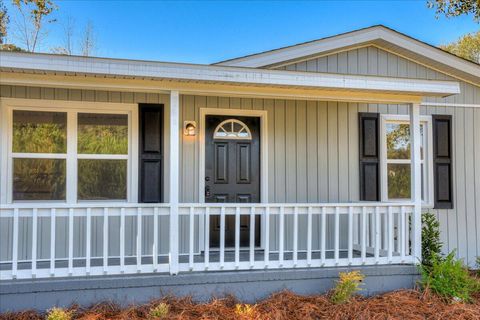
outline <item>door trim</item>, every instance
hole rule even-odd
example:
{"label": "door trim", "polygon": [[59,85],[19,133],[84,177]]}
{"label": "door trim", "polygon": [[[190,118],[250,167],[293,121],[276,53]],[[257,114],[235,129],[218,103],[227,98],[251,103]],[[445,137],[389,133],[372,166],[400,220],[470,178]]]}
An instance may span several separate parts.
{"label": "door trim", "polygon": [[205,187],[205,120],[207,115],[245,116],[258,117],[260,118],[260,195],[260,203],[268,203],[268,154],[267,125],[267,111],[263,110],[226,109],[206,108],[200,108],[199,140],[199,203],[205,203],[205,195],[204,191]]}

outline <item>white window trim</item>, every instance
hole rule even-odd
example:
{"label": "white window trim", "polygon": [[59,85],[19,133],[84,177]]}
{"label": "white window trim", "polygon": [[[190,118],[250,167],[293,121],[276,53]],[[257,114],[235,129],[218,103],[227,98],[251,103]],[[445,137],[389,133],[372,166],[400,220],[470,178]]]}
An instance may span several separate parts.
{"label": "white window trim", "polygon": [[[433,208],[434,204],[434,191],[433,168],[433,141],[432,118],[431,116],[420,116],[420,122],[425,125],[424,140],[424,158],[421,162],[424,166],[423,174],[425,193],[427,200],[422,202],[422,208]],[[409,115],[402,115],[382,114],[381,117],[380,142],[380,163],[381,171],[380,175],[381,179],[381,196],[383,202],[401,202],[407,199],[389,199],[388,196],[387,154],[386,145],[386,122],[395,122],[408,124],[410,123],[410,119]],[[411,159],[390,159],[388,163],[411,163]]]}
{"label": "white window trim", "polygon": [[[138,106],[134,104],[99,102],[86,102],[51,100],[4,98],[0,103],[0,120],[3,128],[0,132],[0,136],[2,143],[0,147],[0,166],[1,170],[0,177],[0,204],[14,204],[12,197],[13,187],[13,157],[28,157],[32,154],[34,158],[49,158],[66,159],[66,200],[15,201],[15,203],[46,203],[50,202],[71,204],[82,203],[93,203],[98,204],[104,202],[137,203],[138,197]],[[13,110],[62,112],[67,112],[67,154],[42,154],[12,153],[12,146]],[[77,113],[97,113],[126,114],[128,118],[128,155],[91,155],[77,154]],[[77,159],[127,159],[127,195],[126,200],[77,200]]]}

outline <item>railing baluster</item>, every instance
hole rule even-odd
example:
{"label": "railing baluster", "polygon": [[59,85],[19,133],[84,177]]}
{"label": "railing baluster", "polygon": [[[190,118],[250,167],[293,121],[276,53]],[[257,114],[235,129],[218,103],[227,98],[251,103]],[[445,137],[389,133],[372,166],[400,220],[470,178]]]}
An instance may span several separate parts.
{"label": "railing baluster", "polygon": [[392,260],[393,246],[393,215],[392,208],[390,205],[388,208],[388,232],[387,230],[388,236],[388,250],[387,252],[388,260],[391,264]]}
{"label": "railing baluster", "polygon": [[250,257],[249,258],[250,264],[250,268],[254,268],[255,258],[255,207],[252,206],[250,209],[250,232],[249,238],[250,236],[249,243],[249,253]]}
{"label": "railing baluster", "polygon": [[380,216],[379,207],[377,206],[375,207],[374,226],[374,233],[375,237],[374,250],[375,263],[379,262],[380,245],[381,237],[380,231],[381,225],[381,220]]}
{"label": "railing baluster", "polygon": [[[384,232],[382,234],[383,248],[386,249],[388,248],[388,220],[387,213],[386,211],[384,215],[383,226],[383,230]],[[388,212],[388,209],[387,210]]]}
{"label": "railing baluster", "polygon": [[324,266],[326,261],[326,207],[322,207],[321,216],[321,260],[322,266]]}
{"label": "railing baluster", "polygon": [[279,227],[279,266],[282,267],[283,267],[284,257],[284,208],[285,210],[284,206],[281,206],[280,208]]}
{"label": "railing baluster", "polygon": [[265,208],[265,241],[264,260],[265,268],[268,268],[269,264],[269,254],[270,254],[269,250],[270,230],[270,226],[269,228],[270,222],[270,207],[268,206],[266,207]]}
{"label": "railing baluster", "polygon": [[240,208],[238,207],[236,207],[235,216],[235,268],[238,269],[239,265],[240,244]]}
{"label": "railing baluster", "polygon": [[125,208],[121,208],[120,225],[120,233],[119,231],[120,239],[120,269],[121,273],[125,273]]}
{"label": "railing baluster", "polygon": [[353,213],[353,208],[350,206],[348,209],[348,261],[350,266],[352,264],[353,256],[353,222],[354,218]]}
{"label": "railing baluster", "polygon": [[403,206],[401,207],[400,220],[400,235],[398,239],[400,245],[400,249],[401,261],[404,262],[405,260],[405,247],[406,249],[405,242],[405,215],[406,217],[405,211],[405,207]]}
{"label": "railing baluster", "polygon": [[209,241],[210,233],[209,229],[210,225],[210,212],[209,207],[205,207],[205,229],[204,242],[205,240],[204,247],[204,256],[205,254],[204,260],[204,264],[205,270],[208,270],[209,266]]}
{"label": "railing baluster", "polygon": [[159,209],[158,207],[154,207],[153,226],[153,237],[154,237],[153,241],[152,256],[154,272],[158,272],[158,217]]}
{"label": "railing baluster", "polygon": [[34,278],[36,277],[37,265],[37,216],[37,208],[33,208],[32,217],[32,242],[31,263],[31,267],[32,277]]}
{"label": "railing baluster", "polygon": [[54,208],[52,209],[51,210],[51,225],[50,229],[51,235],[50,233],[51,238],[50,245],[50,275],[53,276],[55,275],[55,255],[56,235],[56,209]]}
{"label": "railing baluster", "polygon": [[366,251],[367,223],[367,216],[366,207],[362,207],[362,221],[361,240],[361,259],[363,264],[365,264],[366,260]]}
{"label": "railing baluster", "polygon": [[311,266],[312,254],[312,207],[308,207],[307,216],[307,265],[310,266]]}
{"label": "railing baluster", "polygon": [[88,275],[90,274],[91,256],[91,208],[87,208],[86,227],[86,274]]}
{"label": "railing baluster", "polygon": [[339,252],[340,228],[340,216],[339,212],[340,208],[337,206],[335,209],[335,235],[334,254],[335,264],[338,265],[339,261]]}
{"label": "railing baluster", "polygon": [[298,262],[298,208],[296,205],[294,208],[294,224],[293,229],[294,227],[293,238],[293,263],[294,267],[296,267]]}
{"label": "railing baluster", "polygon": [[222,207],[221,209],[220,222],[220,268],[223,269],[224,265],[225,245],[225,207]]}
{"label": "railing baluster", "polygon": [[19,209],[15,207],[14,211],[13,224],[13,228],[12,259],[12,279],[16,279],[17,275],[18,261],[18,248],[19,218]]}
{"label": "railing baluster", "polygon": [[190,205],[189,212],[189,268],[191,272],[193,270],[194,260],[194,207]]}
{"label": "railing baluster", "polygon": [[137,231],[136,256],[137,272],[141,272],[142,258],[142,208],[138,206],[137,211]]}
{"label": "railing baluster", "polygon": [[104,274],[108,274],[108,256],[109,258],[108,249],[108,236],[109,232],[108,225],[109,221],[108,216],[108,209],[106,206],[103,211],[104,215],[103,232],[103,270]]}
{"label": "railing baluster", "polygon": [[74,239],[73,235],[74,229],[74,209],[70,207],[69,212],[69,218],[68,223],[69,221],[68,232],[68,237],[69,235],[68,243],[68,272],[71,277],[73,274],[73,239]]}

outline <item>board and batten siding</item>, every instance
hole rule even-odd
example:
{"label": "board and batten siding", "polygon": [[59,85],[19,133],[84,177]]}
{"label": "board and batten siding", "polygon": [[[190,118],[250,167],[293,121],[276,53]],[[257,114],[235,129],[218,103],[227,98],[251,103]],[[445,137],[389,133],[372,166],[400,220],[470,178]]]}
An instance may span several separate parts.
{"label": "board and batten siding", "polygon": [[[445,253],[457,249],[457,255],[473,266],[475,262],[475,258],[480,255],[480,108],[463,108],[426,106],[421,109],[421,114],[447,114],[452,115],[453,127],[453,156],[454,210],[433,210],[440,222],[441,236]],[[374,46],[369,46],[323,56],[279,67],[279,69],[297,71],[321,72],[413,78],[417,79],[450,80],[459,81],[461,93],[456,95],[444,98],[426,98],[424,102],[480,105],[480,87],[455,78]],[[378,109],[369,105],[369,109],[383,113],[408,113],[406,106],[378,105]]]}
{"label": "board and batten siding", "polygon": [[[199,124],[200,108],[253,109],[267,111],[267,130],[268,144],[268,201],[280,203],[350,202],[359,200],[358,161],[358,112],[379,112],[383,114],[408,114],[408,105],[398,105],[289,100],[180,95],[181,123],[185,120],[195,120]],[[449,114],[453,116],[454,210],[434,210],[440,222],[445,251],[457,250],[458,255],[473,264],[476,256],[480,255],[480,170],[480,108],[422,107],[421,114]],[[138,103],[143,102],[168,104],[168,95],[145,93],[130,93],[78,90],[1,86],[0,91],[2,97],[85,101]],[[199,202],[199,140],[198,136],[181,138],[180,155],[180,202]],[[468,89],[470,85],[464,84],[462,88],[462,100],[453,100],[457,103],[473,103],[480,97],[477,90]],[[181,249],[187,249],[188,225],[180,220],[181,232],[185,237]],[[278,232],[272,232],[272,243],[278,243]],[[287,244],[292,234],[286,229]],[[132,221],[132,231],[136,227]],[[353,68],[351,62],[348,68]]]}

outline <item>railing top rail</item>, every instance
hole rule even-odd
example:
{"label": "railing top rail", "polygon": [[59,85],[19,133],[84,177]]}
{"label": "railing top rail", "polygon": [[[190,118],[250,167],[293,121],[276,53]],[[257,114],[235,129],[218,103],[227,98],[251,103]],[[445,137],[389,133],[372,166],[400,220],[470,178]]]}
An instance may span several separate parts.
{"label": "railing top rail", "polygon": [[[340,203],[179,203],[177,207],[182,208],[196,207],[199,208],[213,207],[238,208],[265,208],[267,207],[272,208],[285,207],[289,208],[298,207],[304,208],[313,207],[342,207],[346,208],[351,207],[389,207],[412,206],[415,204],[411,202],[407,201],[405,202],[362,202]],[[127,203],[111,202],[83,203],[71,204],[50,202],[46,203],[40,203],[17,203],[5,205],[0,205],[0,210],[5,209],[65,209],[74,208],[74,209],[93,208],[153,208],[157,207],[162,208],[168,208],[172,205],[168,203]]]}

